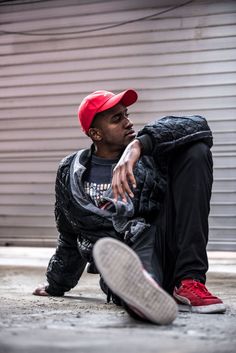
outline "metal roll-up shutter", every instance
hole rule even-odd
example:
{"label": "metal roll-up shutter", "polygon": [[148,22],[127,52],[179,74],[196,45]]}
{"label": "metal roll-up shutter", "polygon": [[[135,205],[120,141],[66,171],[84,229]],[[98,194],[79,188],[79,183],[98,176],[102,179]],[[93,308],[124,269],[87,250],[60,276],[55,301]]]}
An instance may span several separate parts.
{"label": "metal roll-up shutter", "polygon": [[97,1],[68,0],[34,1],[15,0],[0,4],[0,97],[0,245],[55,245],[57,233],[55,227],[53,211],[54,199],[54,183],[57,166],[61,158],[74,151],[88,146],[89,142],[79,129],[76,116],[77,106],[85,95],[98,89],[118,91],[133,87],[139,92],[139,102],[129,109],[137,130],[147,122],[163,115],[181,115],[198,114],[206,116],[214,134],[214,182],[210,218],[210,238],[209,249],[236,250],[236,60],[236,1],[196,0],[178,8],[184,1],[131,0]]}

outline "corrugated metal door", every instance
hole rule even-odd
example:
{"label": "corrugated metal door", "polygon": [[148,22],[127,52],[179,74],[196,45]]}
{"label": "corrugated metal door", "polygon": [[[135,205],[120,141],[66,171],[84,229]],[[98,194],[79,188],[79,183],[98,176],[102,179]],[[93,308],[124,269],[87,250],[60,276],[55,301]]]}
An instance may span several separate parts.
{"label": "corrugated metal door", "polygon": [[60,159],[75,150],[88,146],[89,142],[79,129],[76,114],[78,104],[86,94],[101,88],[117,91],[132,87],[138,90],[140,98],[138,103],[130,110],[137,129],[156,117],[172,114],[201,114],[206,116],[214,133],[215,145],[213,149],[215,178],[210,217],[210,249],[236,249],[236,160],[236,124],[235,120],[236,106],[236,42],[235,1],[197,1],[175,8],[181,1],[132,0],[106,1],[91,1],[59,0],[43,2],[13,1],[7,4],[0,4],[1,33],[0,40],[0,87],[1,91],[0,122],[0,169],[0,244],[29,245],[55,245],[56,233],[53,214],[55,173]]}

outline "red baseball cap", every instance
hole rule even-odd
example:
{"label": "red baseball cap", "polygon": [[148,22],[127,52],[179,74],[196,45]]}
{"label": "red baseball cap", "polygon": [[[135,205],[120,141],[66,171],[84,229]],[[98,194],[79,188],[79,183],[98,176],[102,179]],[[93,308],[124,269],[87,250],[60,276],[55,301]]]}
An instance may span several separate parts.
{"label": "red baseball cap", "polygon": [[83,131],[87,134],[94,118],[97,113],[107,110],[111,108],[120,103],[127,107],[131,105],[137,101],[138,95],[135,90],[130,89],[117,94],[104,90],[96,91],[90,94],[84,98],[80,105],[78,109],[78,115],[79,121]]}

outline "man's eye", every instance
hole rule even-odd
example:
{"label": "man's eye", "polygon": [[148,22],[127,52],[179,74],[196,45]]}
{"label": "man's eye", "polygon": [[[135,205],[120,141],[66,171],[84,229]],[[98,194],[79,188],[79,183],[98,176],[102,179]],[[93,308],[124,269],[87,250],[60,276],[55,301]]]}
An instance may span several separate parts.
{"label": "man's eye", "polygon": [[130,113],[126,113],[126,112],[122,114],[118,114],[114,116],[113,115],[112,121],[115,122],[119,122],[123,117],[128,118],[129,114]]}
{"label": "man's eye", "polygon": [[113,122],[117,122],[120,121],[120,120],[122,117],[120,114],[118,115],[113,116],[112,120]]}

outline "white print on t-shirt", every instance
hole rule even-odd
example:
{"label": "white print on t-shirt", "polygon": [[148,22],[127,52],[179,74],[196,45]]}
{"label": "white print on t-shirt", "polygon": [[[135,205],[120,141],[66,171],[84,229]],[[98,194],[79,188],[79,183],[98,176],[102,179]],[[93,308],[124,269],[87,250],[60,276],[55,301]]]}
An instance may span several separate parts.
{"label": "white print on t-shirt", "polygon": [[106,190],[112,185],[110,184],[99,184],[91,182],[92,183],[86,182],[84,182],[84,189],[85,191],[90,197],[93,201],[94,203],[97,207],[101,207],[101,205],[106,201],[103,199],[103,195]]}

